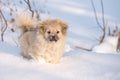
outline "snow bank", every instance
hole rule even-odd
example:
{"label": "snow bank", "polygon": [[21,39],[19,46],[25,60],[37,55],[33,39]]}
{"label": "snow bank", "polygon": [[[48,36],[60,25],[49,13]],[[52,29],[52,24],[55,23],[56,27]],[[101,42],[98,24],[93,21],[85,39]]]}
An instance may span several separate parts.
{"label": "snow bank", "polygon": [[117,53],[116,50],[117,43],[118,37],[107,37],[103,43],[94,47],[93,50],[93,52],[102,53],[108,53],[106,54],[111,53],[116,54]]}

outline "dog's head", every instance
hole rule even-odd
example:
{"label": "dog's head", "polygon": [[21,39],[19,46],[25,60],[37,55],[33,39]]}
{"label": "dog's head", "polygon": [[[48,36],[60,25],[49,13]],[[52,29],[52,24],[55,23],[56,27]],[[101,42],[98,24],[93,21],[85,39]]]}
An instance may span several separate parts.
{"label": "dog's head", "polygon": [[40,32],[40,34],[42,34],[45,39],[46,40],[50,42],[56,42],[62,38],[66,36],[67,32],[68,25],[64,22],[58,19],[54,19],[56,20],[47,20],[40,23],[39,26],[40,30],[39,28]]}

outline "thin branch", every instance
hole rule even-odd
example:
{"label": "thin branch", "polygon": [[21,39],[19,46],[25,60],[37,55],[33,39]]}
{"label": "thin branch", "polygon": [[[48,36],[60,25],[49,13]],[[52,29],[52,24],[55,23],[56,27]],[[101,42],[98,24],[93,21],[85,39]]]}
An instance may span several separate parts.
{"label": "thin branch", "polygon": [[108,29],[108,36],[111,36],[111,30],[109,26]]}
{"label": "thin branch", "polygon": [[76,48],[81,49],[87,51],[92,51],[92,49],[89,49],[78,46],[76,46]]}
{"label": "thin branch", "polygon": [[119,33],[118,25],[116,23],[116,33]]}
{"label": "thin branch", "polygon": [[105,37],[106,33],[106,28],[104,15],[104,10],[103,1],[101,0],[102,13],[102,17],[103,27],[103,34],[101,38],[100,43],[102,43]]}
{"label": "thin branch", "polygon": [[91,0],[92,6],[95,14],[95,18],[98,25],[101,29],[102,31],[103,29],[98,20],[97,14],[94,4],[93,0]]}
{"label": "thin branch", "polygon": [[101,0],[101,4],[102,10],[102,16],[103,28],[105,28],[105,23],[104,12],[103,1]]}
{"label": "thin branch", "polygon": [[40,13],[39,9],[37,9],[34,1],[32,1],[32,3],[34,7],[35,10],[34,11],[35,15],[36,14],[35,18],[38,20],[42,20],[40,18]]}
{"label": "thin branch", "polygon": [[106,30],[104,28],[103,34],[100,40],[100,42],[101,44],[104,40],[106,32]]}
{"label": "thin branch", "polygon": [[101,0],[102,13],[102,20],[103,24],[102,26],[98,20],[97,14],[94,4],[93,0],[91,0],[91,1],[93,8],[95,16],[96,21],[98,25],[101,29],[102,31],[102,35],[99,42],[102,43],[104,40],[106,33],[106,28],[104,15],[104,10],[103,1]]}
{"label": "thin branch", "polygon": [[118,38],[116,50],[118,52],[120,52],[120,33],[119,31]]}
{"label": "thin branch", "polygon": [[29,0],[24,0],[25,2],[28,6],[29,10],[32,14],[32,17],[34,17],[34,12],[31,7],[30,2]]}
{"label": "thin branch", "polygon": [[8,25],[7,22],[7,21],[1,10],[0,9],[0,14],[2,18],[4,21],[5,25],[2,31],[1,32],[1,36],[3,42],[4,40],[4,38],[3,37]]}

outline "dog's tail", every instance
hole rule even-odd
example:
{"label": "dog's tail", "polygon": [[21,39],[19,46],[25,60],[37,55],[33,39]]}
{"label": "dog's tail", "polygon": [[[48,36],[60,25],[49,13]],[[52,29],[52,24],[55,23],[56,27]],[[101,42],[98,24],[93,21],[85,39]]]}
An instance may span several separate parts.
{"label": "dog's tail", "polygon": [[24,13],[22,14],[17,16],[15,20],[15,23],[18,28],[20,28],[21,32],[24,33],[31,30],[34,30],[36,26],[36,21],[28,14]]}

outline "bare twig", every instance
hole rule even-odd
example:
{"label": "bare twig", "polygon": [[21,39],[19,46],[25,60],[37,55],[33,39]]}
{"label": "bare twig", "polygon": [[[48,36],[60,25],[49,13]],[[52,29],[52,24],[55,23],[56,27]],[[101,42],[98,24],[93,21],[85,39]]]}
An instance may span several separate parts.
{"label": "bare twig", "polygon": [[89,49],[78,46],[76,46],[76,48],[81,49],[87,51],[92,51],[92,49]]}
{"label": "bare twig", "polygon": [[103,1],[101,0],[101,4],[102,10],[102,18],[103,26],[103,30],[105,27],[105,23],[104,12]]}
{"label": "bare twig", "polygon": [[30,2],[30,0],[24,0],[25,2],[28,6],[29,10],[32,14],[32,17],[34,17],[34,11],[32,9]]}
{"label": "bare twig", "polygon": [[94,4],[93,0],[91,0],[92,5],[94,12],[96,21],[98,25],[101,29],[103,29],[101,24],[99,23],[96,10]]}
{"label": "bare twig", "polygon": [[1,32],[1,36],[3,42],[4,40],[4,38],[3,37],[8,25],[7,21],[0,8],[0,14],[3,20],[4,20],[5,26],[2,27],[4,27]]}
{"label": "bare twig", "polygon": [[111,30],[109,26],[108,29],[108,36],[111,36]]}
{"label": "bare twig", "polygon": [[102,26],[98,20],[97,14],[94,4],[93,0],[91,0],[92,5],[94,12],[96,21],[99,27],[100,27],[102,31],[102,35],[99,42],[102,43],[104,40],[106,33],[106,28],[104,15],[104,10],[103,1],[101,0],[102,13],[102,20],[103,24]]}
{"label": "bare twig", "polygon": [[100,43],[102,43],[105,37],[106,33],[106,27],[105,23],[104,12],[103,1],[101,0],[102,13],[102,17],[103,27],[102,31],[103,29],[103,34],[101,38]]}
{"label": "bare twig", "polygon": [[118,52],[120,52],[120,33],[119,31],[118,38],[116,50]]}
{"label": "bare twig", "polygon": [[[119,36],[119,31],[117,23],[115,26],[115,30],[114,28],[112,32],[110,32],[109,36]],[[109,27],[109,29],[110,29],[110,28]]]}
{"label": "bare twig", "polygon": [[119,33],[118,25],[116,23],[116,35],[120,34]]}

